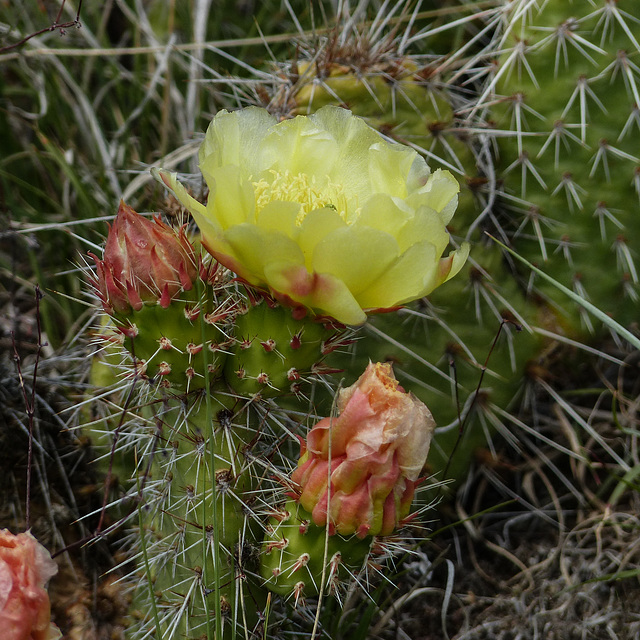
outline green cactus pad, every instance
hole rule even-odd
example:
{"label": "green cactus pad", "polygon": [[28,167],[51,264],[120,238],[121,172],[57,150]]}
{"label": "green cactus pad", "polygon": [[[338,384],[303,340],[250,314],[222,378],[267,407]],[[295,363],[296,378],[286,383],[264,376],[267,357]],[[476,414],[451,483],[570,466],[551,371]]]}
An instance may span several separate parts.
{"label": "green cactus pad", "polygon": [[251,306],[246,313],[237,317],[235,332],[236,338],[233,352],[227,359],[225,366],[225,377],[228,383],[236,392],[248,396],[259,394],[263,397],[300,393],[304,383],[311,377],[323,373],[326,369],[321,365],[325,356],[342,343],[343,330],[327,326],[311,317],[297,319],[293,317],[291,309],[277,305],[272,306],[263,301],[256,306]]}
{"label": "green cactus pad", "polygon": [[138,372],[157,383],[187,391],[204,387],[205,349],[207,366],[212,380],[220,375],[230,339],[225,326],[217,323],[213,314],[208,314],[195,304],[175,301],[166,309],[158,305],[146,305],[139,311],[132,313],[127,324],[123,324],[119,330],[124,339],[124,347],[138,363]]}
{"label": "green cactus pad", "polygon": [[[499,133],[497,170],[503,184],[504,228],[516,252],[626,326],[637,320],[639,294],[636,247],[640,241],[637,221],[640,210],[640,111],[640,46],[638,42],[637,5],[629,0],[570,3],[554,0],[521,12],[523,2],[516,2],[504,15],[501,53],[490,98],[492,126]],[[586,312],[568,302],[556,289],[524,272],[527,287],[548,301],[564,319],[567,332],[583,336],[599,328]]]}
{"label": "green cactus pad", "polygon": [[262,575],[268,588],[275,593],[296,599],[317,594],[320,590],[324,580],[324,592],[333,593],[354,573],[359,572],[368,556],[372,538],[361,540],[354,536],[347,538],[337,535],[327,536],[325,527],[319,527],[312,522],[311,515],[292,499],[269,521],[262,549]]}

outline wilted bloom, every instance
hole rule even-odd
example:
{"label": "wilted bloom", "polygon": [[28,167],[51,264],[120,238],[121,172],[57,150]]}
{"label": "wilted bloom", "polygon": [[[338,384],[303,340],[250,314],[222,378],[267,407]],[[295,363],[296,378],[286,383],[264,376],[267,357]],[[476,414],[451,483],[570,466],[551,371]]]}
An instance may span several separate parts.
{"label": "wilted bloom", "polygon": [[0,531],[0,636],[4,640],[55,640],[61,636],[57,627],[50,622],[50,601],[45,587],[50,578],[57,573],[57,565],[43,546],[28,532],[15,535],[5,529]]}
{"label": "wilted bloom", "polygon": [[468,256],[468,245],[441,258],[449,242],[446,226],[456,210],[459,185],[446,170],[432,173],[422,157],[406,146],[387,142],[361,119],[344,109],[327,105],[311,115],[279,122],[265,110],[253,107],[230,113],[221,110],[212,121],[200,151],[200,167],[210,191],[206,207],[190,196],[174,175],[162,171],[157,174],[192,213],[202,233],[204,245],[213,256],[251,285],[269,290],[279,301],[351,324],[362,324],[366,319],[365,311],[391,308],[422,297],[458,272]]}
{"label": "wilted bloom", "polygon": [[426,460],[435,423],[427,407],[414,396],[400,387],[389,364],[370,363],[365,372],[354,385],[341,391],[338,400],[339,415],[335,418],[324,418],[312,428],[302,449],[299,464],[291,478],[301,489],[299,503],[312,514],[314,524],[325,526],[328,507],[330,533],[355,534],[362,539],[367,535],[389,535],[408,514],[417,481]]}
{"label": "wilted bloom", "polygon": [[174,297],[183,291],[191,289],[197,274],[196,260],[193,246],[188,240],[183,229],[176,231],[156,218],[149,220],[135,212],[132,208],[121,201],[117,215],[109,231],[102,261],[92,254],[96,264],[97,276],[95,284],[107,313],[117,312],[126,313],[132,309],[140,310],[144,303],[158,303],[166,308]]}

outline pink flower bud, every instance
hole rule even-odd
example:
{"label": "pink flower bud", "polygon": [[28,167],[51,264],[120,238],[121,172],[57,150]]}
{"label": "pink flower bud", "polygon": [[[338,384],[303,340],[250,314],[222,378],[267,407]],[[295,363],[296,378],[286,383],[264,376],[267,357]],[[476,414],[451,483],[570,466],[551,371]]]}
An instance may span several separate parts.
{"label": "pink flower bud", "polygon": [[96,263],[96,278],[94,283],[106,312],[111,314],[115,312],[126,313],[132,309],[139,311],[145,303],[157,303],[166,308],[174,297],[181,292],[190,290],[198,273],[194,249],[181,228],[179,233],[156,218],[148,220],[121,201],[117,215],[108,235],[102,261],[90,253]]}
{"label": "pink flower bud", "polygon": [[62,636],[56,626],[50,622],[50,602],[45,586],[51,577],[57,573],[57,566],[46,550],[29,532],[15,535],[5,529],[0,531],[0,635],[5,640],[54,640]]}
{"label": "pink flower bud", "polygon": [[315,525],[324,526],[329,512],[329,533],[355,534],[360,538],[370,535],[389,535],[408,514],[417,481],[426,460],[435,423],[427,407],[414,396],[404,391],[395,378],[390,364],[370,363],[365,372],[354,385],[340,392],[338,403],[339,415],[335,418],[324,418],[312,428],[303,444],[299,464],[291,478],[301,489],[299,503],[312,514]]}

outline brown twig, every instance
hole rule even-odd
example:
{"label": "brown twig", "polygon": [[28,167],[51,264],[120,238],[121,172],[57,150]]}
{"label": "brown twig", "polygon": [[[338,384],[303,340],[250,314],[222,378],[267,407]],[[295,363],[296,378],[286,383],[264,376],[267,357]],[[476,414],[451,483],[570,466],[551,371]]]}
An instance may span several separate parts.
{"label": "brown twig", "polygon": [[13,345],[14,355],[21,390],[22,390],[28,421],[29,434],[28,447],[25,510],[25,520],[26,528],[30,529],[30,509],[31,481],[33,446],[33,434],[36,400],[36,387],[37,373],[40,356],[43,345],[42,340],[42,333],[40,313],[40,301],[43,296],[37,284],[35,289],[36,305],[37,336],[38,336],[35,360],[33,371],[30,398],[25,384],[21,366],[21,360],[18,351],[14,331],[11,332]]}
{"label": "brown twig", "polygon": [[475,392],[464,420],[461,417],[461,412],[458,393],[458,387],[455,364],[455,360],[451,358],[449,363],[454,373],[459,429],[458,436],[446,464],[442,477],[446,479],[451,462],[464,436],[465,429],[470,418],[473,410],[478,401],[483,380],[488,367],[489,361],[497,344],[499,338],[506,324],[514,325],[517,331],[521,331],[522,327],[517,323],[507,318],[503,318],[499,326],[486,358],[484,363],[480,368],[480,374]]}
{"label": "brown twig", "polygon": [[47,32],[58,30],[64,35],[64,30],[72,27],[81,28],[80,15],[82,4],[82,0],[79,0],[76,16],[74,20],[63,23],[59,23],[66,0],[63,0],[56,18],[52,24],[23,38],[17,42],[0,48],[0,54],[19,47],[23,45],[32,38]]}

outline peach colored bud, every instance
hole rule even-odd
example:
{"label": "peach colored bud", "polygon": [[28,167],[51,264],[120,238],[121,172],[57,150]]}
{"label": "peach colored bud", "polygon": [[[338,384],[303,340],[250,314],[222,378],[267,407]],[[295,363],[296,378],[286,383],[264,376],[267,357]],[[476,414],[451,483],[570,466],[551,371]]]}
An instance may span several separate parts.
{"label": "peach colored bud", "polygon": [[0,531],[0,636],[5,640],[55,640],[62,636],[56,626],[50,622],[50,602],[45,586],[51,577],[57,573],[57,566],[45,548],[28,532],[15,535],[5,529]]}
{"label": "peach colored bud", "polygon": [[[303,444],[299,464],[291,478],[301,489],[299,503],[312,514],[315,525],[324,526],[329,512],[330,533],[355,534],[361,538],[370,535],[389,535],[408,514],[417,481],[426,460],[435,423],[427,407],[414,396],[404,391],[395,378],[390,364],[370,363],[365,372],[354,385],[340,392],[338,403],[339,415],[335,418],[324,418],[312,428]],[[328,493],[328,477],[332,483]]]}
{"label": "peach colored bud", "polygon": [[94,283],[107,313],[128,313],[131,309],[140,310],[144,303],[157,303],[166,308],[179,293],[190,290],[198,273],[194,249],[182,229],[177,232],[156,218],[148,220],[121,201],[117,216],[109,231],[102,261],[90,253],[96,263],[96,278]]}

